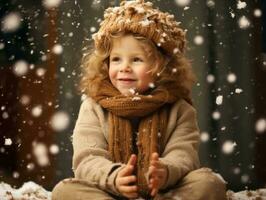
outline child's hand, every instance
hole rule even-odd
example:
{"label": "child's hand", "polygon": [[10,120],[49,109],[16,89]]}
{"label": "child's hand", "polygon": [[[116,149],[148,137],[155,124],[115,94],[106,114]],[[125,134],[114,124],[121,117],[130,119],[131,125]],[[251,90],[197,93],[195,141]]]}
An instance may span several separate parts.
{"label": "child's hand", "polygon": [[151,190],[151,196],[155,196],[158,192],[158,191],[163,185],[166,181],[168,174],[167,175],[168,171],[167,168],[160,160],[159,162],[159,157],[158,153],[153,153],[151,157],[150,165],[148,173],[150,178],[149,179],[149,187]]}
{"label": "child's hand", "polygon": [[[136,155],[132,154],[125,168],[118,172],[118,174],[115,180],[115,184],[118,191],[124,196],[128,198],[138,198],[137,187],[135,183],[136,181],[136,176],[132,175],[134,168],[134,166],[136,163],[137,158]],[[135,184],[132,184],[133,183]]]}

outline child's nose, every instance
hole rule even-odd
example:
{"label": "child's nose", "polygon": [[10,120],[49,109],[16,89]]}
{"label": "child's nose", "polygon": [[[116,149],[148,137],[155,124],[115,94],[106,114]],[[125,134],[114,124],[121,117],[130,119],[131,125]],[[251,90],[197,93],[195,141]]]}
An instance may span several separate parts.
{"label": "child's nose", "polygon": [[120,72],[131,72],[132,70],[130,65],[129,62],[125,62],[121,65]]}

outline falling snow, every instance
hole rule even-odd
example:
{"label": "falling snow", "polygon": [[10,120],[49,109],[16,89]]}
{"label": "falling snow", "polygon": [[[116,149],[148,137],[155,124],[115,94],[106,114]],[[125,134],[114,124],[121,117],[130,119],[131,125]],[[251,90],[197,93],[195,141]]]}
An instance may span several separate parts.
{"label": "falling snow", "polygon": [[54,155],[59,153],[59,146],[55,144],[52,144],[49,149],[50,153]]}
{"label": "falling snow", "polygon": [[210,138],[209,133],[205,132],[202,132],[200,135],[201,142],[208,142]]}
{"label": "falling snow", "polygon": [[38,68],[37,70],[36,68],[36,75],[40,77],[44,76],[46,72],[46,69],[42,68]]}
{"label": "falling snow", "polygon": [[53,50],[52,48],[53,53],[58,54],[56,55],[62,54],[63,50],[63,49],[62,45],[58,44],[56,44],[55,46],[54,44]]}
{"label": "falling snow", "polygon": [[259,18],[260,17],[262,16],[262,11],[259,9],[255,9],[254,12],[254,16]]}
{"label": "falling snow", "polygon": [[266,131],[266,119],[262,118],[263,119],[258,119],[255,125],[255,129],[257,133],[265,133]]}
{"label": "falling snow", "polygon": [[221,115],[219,111],[214,111],[212,114],[213,119],[215,120],[219,120],[221,117]]}
{"label": "falling snow", "polygon": [[213,83],[215,80],[215,76],[211,74],[207,75],[206,79],[208,83]]}
{"label": "falling snow", "polygon": [[2,23],[1,30],[5,32],[13,32],[15,31],[20,27],[22,19],[19,13],[13,12],[11,12],[3,18]]}
{"label": "falling snow", "polygon": [[12,145],[12,140],[10,138],[6,138],[5,141],[4,145],[8,146]]}
{"label": "falling snow", "polygon": [[62,2],[62,0],[43,0],[43,4],[45,8],[49,9],[58,7]]}
{"label": "falling snow", "polygon": [[239,94],[243,92],[243,90],[239,88],[236,88],[235,91],[236,94]]}
{"label": "falling snow", "polygon": [[222,146],[222,150],[224,154],[229,154],[233,153],[234,150],[236,146],[236,143],[232,141],[228,140],[229,141],[225,141]]}
{"label": "falling snow", "polygon": [[235,83],[237,79],[237,76],[233,73],[229,73],[227,76],[227,81],[230,83]]}
{"label": "falling snow", "polygon": [[[44,140],[46,136],[45,124],[59,135],[65,131],[70,135],[71,121],[77,119],[77,111],[71,107],[63,108],[66,101],[75,102],[75,93],[72,88],[71,81],[79,76],[78,68],[79,62],[70,60],[78,57],[78,53],[84,44],[78,44],[82,31],[89,42],[92,34],[97,32],[98,26],[102,19],[100,16],[88,18],[84,10],[79,1],[73,1],[73,5],[67,4],[70,2],[59,0],[42,0],[41,9],[33,8],[29,15],[25,10],[26,5],[20,5],[14,10],[3,13],[1,20],[1,30],[3,35],[10,37],[6,41],[0,38],[0,53],[5,52],[11,48],[22,48],[21,55],[9,54],[2,67],[7,63],[14,80],[15,85],[10,85],[10,93],[14,94],[9,100],[0,103],[0,125],[11,121],[14,125],[15,138],[7,132],[2,138],[2,145],[0,149],[0,155],[8,155],[8,149],[15,147],[18,153],[25,145],[20,137],[25,131],[23,127],[28,125],[32,128],[40,121],[42,124],[34,130],[34,140],[28,143],[30,151],[19,164],[24,167],[29,177],[31,173],[41,177],[46,180],[40,173],[53,162],[52,157],[59,158],[61,153],[70,151],[64,141],[48,143]],[[263,15],[263,10],[260,6],[253,7],[248,1],[242,0],[233,1],[232,6],[225,8],[225,13],[219,13],[219,1],[205,0],[207,8],[210,12],[215,12],[215,23],[203,21],[200,16],[192,15],[198,2],[190,0],[175,0],[171,2],[176,7],[170,10],[182,23],[182,27],[189,30],[188,53],[205,55],[199,58],[192,57],[192,65],[198,76],[196,94],[207,99],[194,99],[196,104],[202,101],[207,102],[203,114],[203,128],[207,131],[200,132],[200,140],[207,149],[216,144],[221,154],[233,160],[242,156],[243,152],[239,152],[237,147],[245,146],[241,139],[242,135],[234,125],[240,122],[242,116],[236,110],[242,110],[242,113],[252,116],[257,108],[251,103],[242,104],[242,99],[251,94],[247,86],[252,87],[255,82],[247,78],[244,86],[240,66],[234,66],[225,60],[223,51],[219,52],[213,63],[205,49],[212,45],[210,38],[206,33],[212,28],[218,44],[221,48],[240,51],[234,48],[238,41],[229,44],[219,31],[222,27],[219,20],[230,20],[236,28],[226,29],[228,38],[231,42],[232,35],[249,34],[250,38],[244,41],[246,45],[253,46],[253,40],[257,37],[252,30]],[[32,199],[50,199],[50,193],[46,191],[40,186],[33,183],[27,183],[17,190],[6,184],[0,182],[0,199],[9,199],[3,191],[11,191],[14,200],[31,195]],[[243,163],[230,163],[230,169],[228,173],[244,185],[248,185],[253,180],[250,171],[254,170],[254,163],[243,164]],[[266,118],[262,113],[257,119],[248,121],[251,127],[250,134],[257,134],[257,138],[266,135]],[[46,90],[49,72],[47,64],[51,64],[58,73],[53,76],[58,82],[58,90],[55,94],[51,94]],[[39,101],[31,89],[32,84],[41,86],[37,91],[48,96],[60,94],[60,98]],[[87,1],[91,9],[88,13],[99,13],[103,8],[104,1],[99,0]],[[46,27],[45,23],[55,24],[59,26],[55,38],[50,41],[52,34]],[[43,12],[48,19],[53,17],[49,10],[56,11],[58,15],[58,21],[40,21]],[[15,169],[9,176],[17,181],[25,175],[19,169]],[[21,44],[17,40],[20,36],[11,36],[24,29],[26,35]],[[244,193],[230,193],[232,199],[247,199]],[[142,100],[135,89],[131,88],[132,101]],[[217,124],[216,130],[206,128],[204,123]],[[162,37],[157,46],[161,47],[167,35],[162,32]],[[222,156],[209,151],[207,157],[216,158]],[[176,47],[173,52],[177,57],[181,54],[180,49]],[[178,76],[180,71],[178,68],[173,68],[172,73]],[[227,105],[234,105],[238,102],[237,109],[228,109]],[[234,58],[236,64],[238,59],[248,62],[247,57]],[[151,21],[147,19],[142,22],[144,26],[149,25]],[[155,88],[155,83],[149,83],[149,88]],[[83,101],[87,96],[83,95],[77,101]],[[187,17],[191,17],[187,23],[182,22]],[[143,13],[145,9],[137,8],[138,12]],[[60,63],[54,63],[53,58],[59,59]],[[23,113],[16,113],[17,106]],[[23,58],[24,54],[30,54],[29,58]],[[200,70],[208,67],[208,71],[201,72]],[[253,191],[253,198],[259,194]],[[262,67],[266,65],[266,61],[262,61]],[[162,133],[158,132],[158,137],[162,137]],[[51,42],[50,46],[46,47],[47,42]],[[0,92],[4,88],[0,84]],[[233,125],[225,123],[229,120]],[[60,102],[63,95],[64,103]],[[25,82],[23,90],[21,84]],[[261,99],[263,94],[258,94]],[[229,110],[233,115],[228,115]],[[47,121],[41,121],[44,117]],[[33,32],[37,37],[31,35]],[[204,63],[202,67],[200,61]],[[225,70],[220,74],[220,70]],[[8,91],[5,95],[10,95]],[[245,172],[245,167],[249,169]],[[40,37],[41,41],[36,39]]]}
{"label": "falling snow", "polygon": [[48,151],[46,145],[42,143],[34,143],[33,146],[33,154],[35,157],[39,166],[45,166],[49,165],[50,161],[49,162]]}
{"label": "falling snow", "polygon": [[70,121],[69,116],[66,112],[62,111],[59,111],[57,112],[52,116],[51,121],[51,126],[53,129],[54,130],[59,132],[65,130],[69,125]]}
{"label": "falling snow", "polygon": [[237,4],[237,9],[242,9],[246,8],[247,5],[246,2],[243,2],[239,0]]}
{"label": "falling snow", "polygon": [[34,107],[33,106],[32,112],[31,112],[33,117],[37,117],[41,116],[42,112],[43,112],[43,108],[42,105],[38,105]]}
{"label": "falling snow", "polygon": [[204,43],[204,39],[201,35],[197,35],[196,37],[195,35],[194,42],[196,45],[202,45]]}
{"label": "falling snow", "polygon": [[184,7],[190,4],[191,2],[191,0],[175,0],[176,4],[181,7]]}
{"label": "falling snow", "polygon": [[16,62],[13,67],[13,71],[15,75],[20,76],[26,75],[29,69],[29,66],[27,62],[23,60],[20,60]]}
{"label": "falling snow", "polygon": [[221,105],[223,102],[223,97],[224,96],[220,95],[216,97],[216,103],[217,105]]}
{"label": "falling snow", "polygon": [[215,6],[215,2],[212,0],[207,0],[206,3],[207,6],[211,8],[213,8]]}
{"label": "falling snow", "polygon": [[20,99],[20,103],[25,106],[29,104],[31,99],[30,98],[28,95],[22,95]]}
{"label": "falling snow", "polygon": [[245,16],[243,16],[239,18],[238,23],[240,28],[242,29],[246,29],[250,26],[250,22],[248,18]]}

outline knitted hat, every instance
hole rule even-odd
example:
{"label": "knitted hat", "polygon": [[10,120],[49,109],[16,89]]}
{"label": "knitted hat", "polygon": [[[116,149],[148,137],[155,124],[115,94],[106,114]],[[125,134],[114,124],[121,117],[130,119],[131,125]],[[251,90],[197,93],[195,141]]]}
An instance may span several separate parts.
{"label": "knitted hat", "polygon": [[122,31],[127,32],[137,33],[147,38],[152,40],[155,44],[163,49],[167,54],[172,55],[178,53],[184,53],[185,43],[185,31],[179,27],[180,22],[176,22],[173,16],[166,12],[162,12],[159,10],[152,7],[154,5],[150,2],[144,2],[144,0],[135,0],[131,1],[122,1],[119,7],[111,7],[105,10],[104,15],[104,20],[101,22],[99,31],[93,35],[93,40],[94,38],[96,48],[100,48],[107,35],[118,32]]}

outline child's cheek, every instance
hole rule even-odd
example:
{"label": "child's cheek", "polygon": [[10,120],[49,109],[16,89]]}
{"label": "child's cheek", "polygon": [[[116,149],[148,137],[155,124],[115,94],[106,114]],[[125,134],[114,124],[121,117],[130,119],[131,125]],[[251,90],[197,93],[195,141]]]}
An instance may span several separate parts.
{"label": "child's cheek", "polygon": [[115,78],[116,74],[114,68],[113,67],[109,67],[109,77],[111,80]]}

